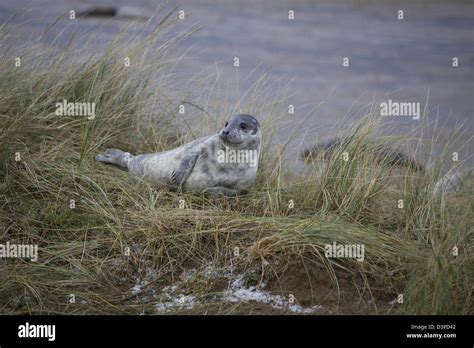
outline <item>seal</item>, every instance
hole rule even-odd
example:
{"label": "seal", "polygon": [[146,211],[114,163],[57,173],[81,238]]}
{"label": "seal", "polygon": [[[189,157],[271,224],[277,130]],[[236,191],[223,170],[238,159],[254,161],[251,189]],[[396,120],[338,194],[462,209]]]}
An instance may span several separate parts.
{"label": "seal", "polygon": [[[422,173],[425,171],[423,165],[417,162],[416,159],[394,148],[380,144],[372,145],[373,148],[369,148],[368,144],[361,144],[361,149],[373,151],[374,159],[379,163],[384,164],[390,167],[400,167],[411,168]],[[315,145],[303,151],[300,156],[305,162],[310,162],[316,159],[318,155],[321,155],[322,159],[327,161],[334,152],[338,149],[346,148],[351,141],[350,137],[347,136],[343,138],[335,138]]]}
{"label": "seal", "polygon": [[229,120],[220,131],[216,134],[198,139],[174,149],[167,151],[147,154],[133,155],[118,149],[109,149],[95,157],[96,161],[118,166],[135,176],[146,179],[160,187],[166,187],[180,189],[185,192],[202,193],[212,196],[224,195],[231,196],[246,193],[254,184],[258,167],[261,142],[261,131],[259,122],[252,116],[247,114],[238,114]]}

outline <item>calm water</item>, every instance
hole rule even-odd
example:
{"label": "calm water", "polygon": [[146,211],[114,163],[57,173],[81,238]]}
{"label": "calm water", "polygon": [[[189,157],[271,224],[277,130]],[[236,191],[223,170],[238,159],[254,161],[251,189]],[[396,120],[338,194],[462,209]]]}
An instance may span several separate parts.
{"label": "calm water", "polygon": [[[181,0],[171,1],[169,7],[177,6],[186,11],[187,19],[173,30],[178,31],[196,24],[202,28],[181,43],[181,50],[188,50],[188,58],[181,61],[176,70],[185,77],[210,69],[217,64],[222,70],[220,83],[227,86],[230,97],[237,100],[260,72],[270,72],[270,82],[278,81],[289,82],[289,96],[286,103],[295,105],[295,114],[282,121],[280,139],[286,139],[285,123],[295,125],[315,106],[323,102],[306,122],[300,124],[302,134],[290,144],[294,150],[332,136],[336,126],[346,115],[356,118],[364,114],[368,104],[373,100],[387,99],[420,102],[422,111],[425,107],[432,119],[437,115],[442,134],[448,135],[458,121],[465,124],[465,136],[457,140],[464,143],[474,132],[474,1],[288,1],[266,0],[240,1]],[[133,1],[10,1],[0,0],[0,21],[15,14],[19,15],[20,33],[26,40],[35,35],[65,11],[72,9],[80,10],[95,5],[127,5],[141,8],[151,14],[157,2],[147,0]],[[409,117],[392,118],[395,126],[390,131],[402,135],[426,120],[416,121]],[[112,20],[105,25],[103,33],[99,35],[98,47],[129,22],[122,20]],[[79,20],[74,30],[93,32],[104,23],[103,19]],[[46,45],[63,27],[61,23],[42,39]],[[239,77],[232,66],[234,56],[240,58]],[[460,154],[464,158],[473,152],[471,145]],[[459,67],[452,68],[452,57],[459,57]],[[349,67],[342,67],[343,56],[350,58]],[[288,20],[288,10],[295,10],[295,20]],[[404,20],[397,20],[397,10],[404,10]],[[257,73],[245,79],[256,68]],[[261,118],[272,115],[256,115]]]}

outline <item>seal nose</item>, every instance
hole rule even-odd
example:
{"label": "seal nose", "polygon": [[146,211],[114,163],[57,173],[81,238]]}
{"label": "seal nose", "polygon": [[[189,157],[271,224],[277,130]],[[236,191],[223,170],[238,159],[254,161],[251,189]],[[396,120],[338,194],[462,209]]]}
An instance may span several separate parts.
{"label": "seal nose", "polygon": [[223,131],[221,132],[225,135],[228,135],[229,133],[229,131]]}

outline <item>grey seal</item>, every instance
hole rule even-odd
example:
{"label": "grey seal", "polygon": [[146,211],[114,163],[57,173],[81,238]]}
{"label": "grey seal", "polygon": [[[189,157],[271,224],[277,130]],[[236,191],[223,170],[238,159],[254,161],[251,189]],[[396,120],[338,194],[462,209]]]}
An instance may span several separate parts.
{"label": "grey seal", "polygon": [[[399,151],[396,149],[380,144],[373,145],[373,153],[376,161],[391,167],[400,167],[411,168],[422,173],[425,171],[422,165],[416,161],[416,159],[411,157],[403,152]],[[339,148],[346,148],[352,139],[348,136],[342,138],[335,138],[315,145],[310,148],[304,150],[301,154],[302,159],[308,162],[312,161],[318,154],[321,154],[323,159],[327,160],[334,151]],[[361,148],[364,150],[368,149],[368,144],[362,144]]]}
{"label": "grey seal", "polygon": [[252,116],[247,114],[239,114],[229,120],[220,131],[216,134],[198,139],[176,148],[168,151],[136,155],[117,149],[109,149],[95,157],[96,161],[116,165],[135,176],[146,179],[158,186],[180,189],[186,192],[201,193],[213,196],[221,195],[232,196],[248,192],[255,182],[261,145],[261,131],[259,122]]}
{"label": "grey seal", "polygon": [[[413,157],[401,152],[395,148],[377,143],[373,148],[375,160],[384,165],[391,167],[403,167],[412,169],[426,175],[432,175],[434,163],[426,168]],[[459,168],[455,167],[450,169],[447,173],[441,176],[435,183],[433,188],[428,188],[436,195],[448,195],[460,192],[462,186],[474,177],[474,169],[462,172]],[[316,160],[320,155],[322,160],[328,160],[333,152],[341,148],[345,148],[351,140],[349,136],[342,138],[335,138],[315,145],[301,152],[301,157],[304,161],[309,162]],[[362,144],[361,150],[368,149],[368,144]]]}

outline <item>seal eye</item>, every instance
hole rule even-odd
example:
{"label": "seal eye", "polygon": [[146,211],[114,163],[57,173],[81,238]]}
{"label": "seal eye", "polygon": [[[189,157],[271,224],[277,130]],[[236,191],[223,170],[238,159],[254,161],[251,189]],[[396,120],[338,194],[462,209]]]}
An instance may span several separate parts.
{"label": "seal eye", "polygon": [[240,128],[244,130],[247,129],[247,124],[243,123],[241,123],[240,126]]}
{"label": "seal eye", "polygon": [[224,126],[225,127],[229,126],[228,125],[228,122],[226,122]]}

